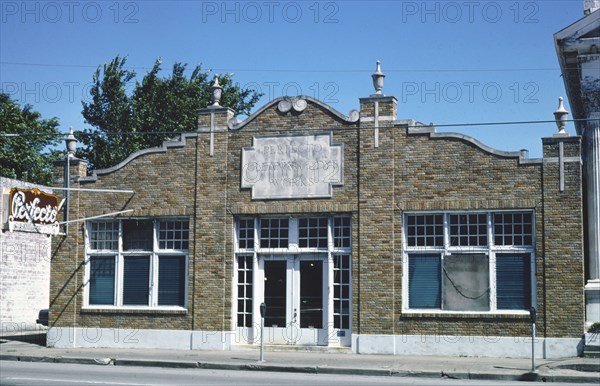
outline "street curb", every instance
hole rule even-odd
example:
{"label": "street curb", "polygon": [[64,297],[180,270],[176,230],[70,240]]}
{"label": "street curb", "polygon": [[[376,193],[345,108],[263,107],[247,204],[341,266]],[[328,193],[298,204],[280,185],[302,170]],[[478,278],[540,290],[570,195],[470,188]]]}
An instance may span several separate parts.
{"label": "street curb", "polygon": [[318,374],[324,374],[347,375],[354,375],[377,376],[395,376],[395,371],[390,370],[378,369],[359,369],[355,368],[333,367],[317,366],[316,369]]}
{"label": "street curb", "polygon": [[158,360],[136,359],[122,359],[116,358],[112,363],[116,366],[125,366],[148,367],[154,367],[177,368],[198,368],[198,362],[194,361],[178,361]]}
{"label": "street curb", "polygon": [[100,365],[105,365],[103,366],[114,364],[114,360],[110,358],[92,358],[70,357],[58,357],[36,356],[10,355],[0,355],[0,360],[14,361],[31,362],[59,363],[79,364]]}
{"label": "street curb", "polygon": [[0,361],[14,361],[79,364],[148,367],[179,368],[192,368],[222,370],[237,370],[300,373],[350,375],[379,376],[395,377],[440,378],[479,380],[522,381],[544,382],[589,383],[598,384],[599,375],[589,376],[577,374],[570,375],[539,373],[505,374],[477,372],[433,371],[352,368],[346,367],[270,365],[259,362],[255,363],[233,364],[208,362],[135,359],[101,358],[32,356],[20,355],[0,354]]}

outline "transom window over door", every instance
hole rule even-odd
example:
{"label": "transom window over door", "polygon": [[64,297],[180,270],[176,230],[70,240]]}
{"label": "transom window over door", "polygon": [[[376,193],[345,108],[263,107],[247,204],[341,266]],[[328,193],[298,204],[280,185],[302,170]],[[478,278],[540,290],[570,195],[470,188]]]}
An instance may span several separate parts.
{"label": "transom window over door", "polygon": [[187,266],[189,242],[189,221],[181,219],[121,219],[113,220],[88,221],[87,225],[86,262],[86,305],[92,307],[116,306],[121,307],[185,307],[187,286]]}
{"label": "transom window over door", "polygon": [[313,248],[327,248],[328,236],[328,218],[300,218],[298,224],[298,230],[299,234],[298,241],[299,248],[304,248],[308,247]]}
{"label": "transom window over door", "polygon": [[444,312],[494,312],[527,311],[534,302],[534,238],[533,211],[517,212],[435,213],[410,213],[405,215],[405,253],[409,262],[405,266],[405,310],[424,310]]}
{"label": "transom window over door", "polygon": [[289,244],[289,220],[286,218],[266,218],[260,220],[260,248],[287,248]]}
{"label": "transom window over door", "polygon": [[256,251],[262,253],[266,251],[275,250],[282,253],[309,252],[321,251],[326,252],[350,252],[352,244],[351,229],[351,216],[301,216],[293,218],[289,217],[236,218],[235,246],[238,253],[244,253]]}

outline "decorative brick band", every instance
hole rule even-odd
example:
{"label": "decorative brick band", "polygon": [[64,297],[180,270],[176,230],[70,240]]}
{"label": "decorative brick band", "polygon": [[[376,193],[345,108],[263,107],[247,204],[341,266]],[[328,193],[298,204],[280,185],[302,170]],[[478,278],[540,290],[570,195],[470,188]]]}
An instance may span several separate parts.
{"label": "decorative brick band", "polygon": [[[124,210],[129,209],[134,209],[134,212],[129,213],[124,217],[150,217],[183,216],[193,216],[193,206],[189,206],[180,206],[176,208],[169,208],[160,207],[152,208],[138,208],[124,207],[123,211]],[[81,212],[81,218],[86,218],[106,214],[107,210],[100,208],[98,210],[88,211]]]}
{"label": "decorative brick band", "polygon": [[229,212],[235,215],[246,214],[276,214],[283,213],[287,214],[294,213],[325,213],[352,212],[356,211],[356,206],[351,204],[345,204],[326,202],[322,202],[318,203],[293,203],[289,204],[273,203],[265,204],[243,205],[233,205],[229,207]]}
{"label": "decorative brick band", "polygon": [[116,308],[111,309],[95,308],[81,308],[81,314],[99,314],[112,315],[117,314],[122,315],[126,314],[135,315],[143,315],[147,316],[152,315],[188,315],[188,309],[138,309]]}
{"label": "decorative brick band", "polygon": [[433,319],[437,320],[441,319],[448,320],[454,320],[459,321],[465,319],[475,319],[479,320],[483,319],[506,320],[529,320],[530,318],[529,313],[516,314],[512,314],[468,313],[402,313],[400,316],[401,319]]}
{"label": "decorative brick band", "polygon": [[398,209],[405,211],[447,210],[470,210],[479,209],[483,210],[512,209],[525,209],[538,208],[539,204],[535,199],[516,199],[514,200],[438,200],[416,201],[399,201],[397,205]]}

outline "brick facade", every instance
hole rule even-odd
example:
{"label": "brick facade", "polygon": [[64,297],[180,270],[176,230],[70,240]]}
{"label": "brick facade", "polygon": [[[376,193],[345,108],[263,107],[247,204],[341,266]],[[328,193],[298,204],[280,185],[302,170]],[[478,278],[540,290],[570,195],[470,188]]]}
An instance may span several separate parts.
{"label": "brick facade", "polygon": [[[235,322],[233,313],[235,264],[235,219],[240,216],[283,215],[350,215],[352,226],[352,328],[353,336],[403,336],[524,337],[529,335],[529,316],[527,312],[435,313],[405,312],[403,281],[405,258],[405,212],[423,212],[522,210],[533,211],[535,224],[535,278],[538,315],[537,334],[544,338],[579,339],[583,331],[584,308],[580,140],[577,136],[544,138],[544,159],[526,159],[519,153],[498,152],[462,135],[436,133],[434,128],[396,119],[396,100],[392,97],[371,96],[360,100],[360,118],[353,121],[312,98],[303,97],[307,104],[303,110],[282,112],[278,105],[284,98],[273,101],[240,124],[227,124],[233,113],[225,108],[207,109],[200,111],[198,132],[186,134],[160,148],[143,151],[111,169],[96,171],[89,177],[80,172],[84,161],[75,161],[73,186],[97,189],[130,189],[136,193],[111,193],[75,192],[71,193],[70,218],[75,219],[132,209],[131,217],[183,216],[189,218],[190,234],[186,308],[182,310],[83,307],[86,263],[84,222],[73,223],[67,236],[55,238],[52,265],[50,326],[54,327],[233,332]],[[251,189],[241,189],[241,149],[251,147],[255,136],[310,135],[318,133],[332,133],[332,143],[343,144],[343,185],[333,187],[332,198],[252,200]],[[381,352],[398,352],[384,347]],[[481,355],[488,349],[480,347]]]}

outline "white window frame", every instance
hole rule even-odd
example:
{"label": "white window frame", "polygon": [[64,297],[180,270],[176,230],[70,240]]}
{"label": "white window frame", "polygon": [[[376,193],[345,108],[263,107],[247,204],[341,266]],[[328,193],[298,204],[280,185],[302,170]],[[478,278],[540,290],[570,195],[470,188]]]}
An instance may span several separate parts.
{"label": "white window frame", "polygon": [[[244,328],[253,327],[253,320],[250,321],[250,326],[239,326],[238,321],[239,315],[244,315],[250,314],[252,318],[255,300],[254,293],[255,287],[256,285],[254,277],[256,271],[254,267],[254,259],[252,254],[247,254],[241,253],[236,255],[235,268],[235,288],[234,297],[236,300],[234,308],[236,309],[234,322],[237,328]],[[244,286],[245,296],[243,301],[250,300],[251,308],[246,310],[241,314],[237,302],[240,298],[238,295],[239,287],[240,285]],[[251,272],[252,278],[252,282],[250,283],[252,290],[250,293],[246,292],[248,284],[247,280],[242,283],[239,282],[239,271]],[[250,257],[250,264],[245,264],[244,269],[240,269],[239,264],[239,259],[245,259]]]}
{"label": "white window frame", "polygon": [[[253,256],[253,299],[256,299],[262,287],[258,283],[260,270],[258,260],[260,255],[286,255],[295,254],[299,255],[320,254],[327,254],[327,259],[324,268],[330,271],[329,283],[333,283],[333,255],[350,255],[350,274],[352,274],[352,246],[353,240],[352,235],[353,223],[351,214],[323,214],[315,213],[295,216],[287,215],[270,215],[242,216],[234,217],[233,235],[234,245],[233,261],[234,267],[232,281],[232,329],[237,328],[238,299],[237,294],[238,277],[237,262],[238,256]],[[327,246],[323,248],[299,248],[299,217],[306,218],[328,218],[327,228],[328,238]],[[260,241],[260,220],[270,218],[288,219],[288,248],[261,248]],[[239,219],[254,219],[254,248],[239,248]],[[347,247],[336,247],[334,237],[334,218],[342,217],[350,219],[349,230],[349,243]],[[352,299],[353,283],[351,277],[349,286],[350,296],[350,314],[349,331],[352,327]],[[258,303],[253,300],[254,316],[258,315]],[[252,326],[260,326],[260,319],[255,319]],[[333,327],[333,318],[328,322]],[[333,291],[327,296],[333,297]],[[332,299],[329,300],[333,306]],[[333,315],[332,309],[329,313]]]}
{"label": "white window frame", "polygon": [[[83,309],[100,309],[149,310],[153,309],[162,310],[187,310],[187,306],[189,286],[189,238],[188,242],[188,249],[159,249],[159,224],[163,221],[189,221],[189,218],[123,218],[108,220],[93,220],[87,221],[84,227],[85,239],[85,265],[83,295]],[[124,261],[126,257],[149,256],[149,300],[147,305],[123,305],[124,271]],[[159,287],[159,261],[161,256],[181,256],[184,260],[184,284],[183,305],[158,305]],[[90,294],[90,277],[91,258],[103,256],[114,256],[115,260],[114,298],[113,305],[102,305],[90,304],[89,300]],[[145,250],[123,251],[123,222],[128,220],[152,221],[153,246],[151,250]],[[118,222],[118,250],[91,250],[91,239],[92,222]]]}
{"label": "white window frame", "polygon": [[[333,277],[331,282],[332,288],[332,302],[333,328],[340,330],[344,330],[349,329],[352,324],[352,278],[351,280],[352,272],[352,256],[348,253],[334,253],[332,256],[334,260],[337,256],[343,263],[344,257],[348,257],[348,264],[341,267],[335,268],[335,264],[332,259],[332,276],[334,276],[337,271],[341,276],[338,284],[336,281]],[[337,318],[341,326],[342,324],[342,317],[347,315],[348,319],[346,328],[335,327],[336,320]],[[343,271],[348,271],[349,277],[347,282],[342,280],[343,275]],[[335,313],[335,302],[340,302],[340,312]],[[348,307],[344,313],[341,306],[344,302],[348,302]],[[348,297],[344,296],[343,289],[344,285],[348,287]],[[335,290],[336,286],[339,287],[339,297],[335,297]]]}
{"label": "white window frame", "polygon": [[[352,225],[351,216],[347,215],[336,215],[309,214],[300,216],[288,216],[284,215],[278,216],[242,216],[234,218],[234,229],[233,233],[234,249],[234,254],[246,254],[250,253],[267,254],[311,253],[351,253],[352,247]],[[327,227],[328,239],[326,247],[299,247],[299,218],[327,218]],[[288,248],[275,248],[261,247],[260,240],[261,234],[260,221],[264,219],[288,219]],[[341,217],[350,219],[350,224],[347,228],[350,230],[349,239],[349,246],[345,247],[336,247],[334,236],[334,218],[339,218]],[[239,248],[239,220],[248,220],[254,218],[254,248]]]}
{"label": "white window frame", "polygon": [[[403,231],[402,236],[403,240],[402,289],[402,312],[406,314],[500,314],[528,315],[530,310],[497,309],[496,258],[496,254],[529,254],[530,260],[531,306],[535,307],[537,303],[536,291],[535,250],[536,241],[535,236],[535,211],[524,209],[515,209],[511,210],[463,211],[412,211],[404,213]],[[443,265],[445,256],[453,254],[484,254],[488,256],[489,266],[490,303],[488,311],[464,311],[454,310],[409,308],[409,255],[420,254],[439,254]],[[532,223],[532,245],[521,245],[495,246],[493,216],[497,213],[527,213],[531,215]],[[450,228],[449,217],[456,214],[487,214],[487,230],[488,246],[452,246],[450,242]],[[408,238],[407,215],[432,215],[438,214],[443,215],[444,239],[443,246],[428,247],[424,246],[408,246]],[[443,294],[443,279],[440,285]]]}

